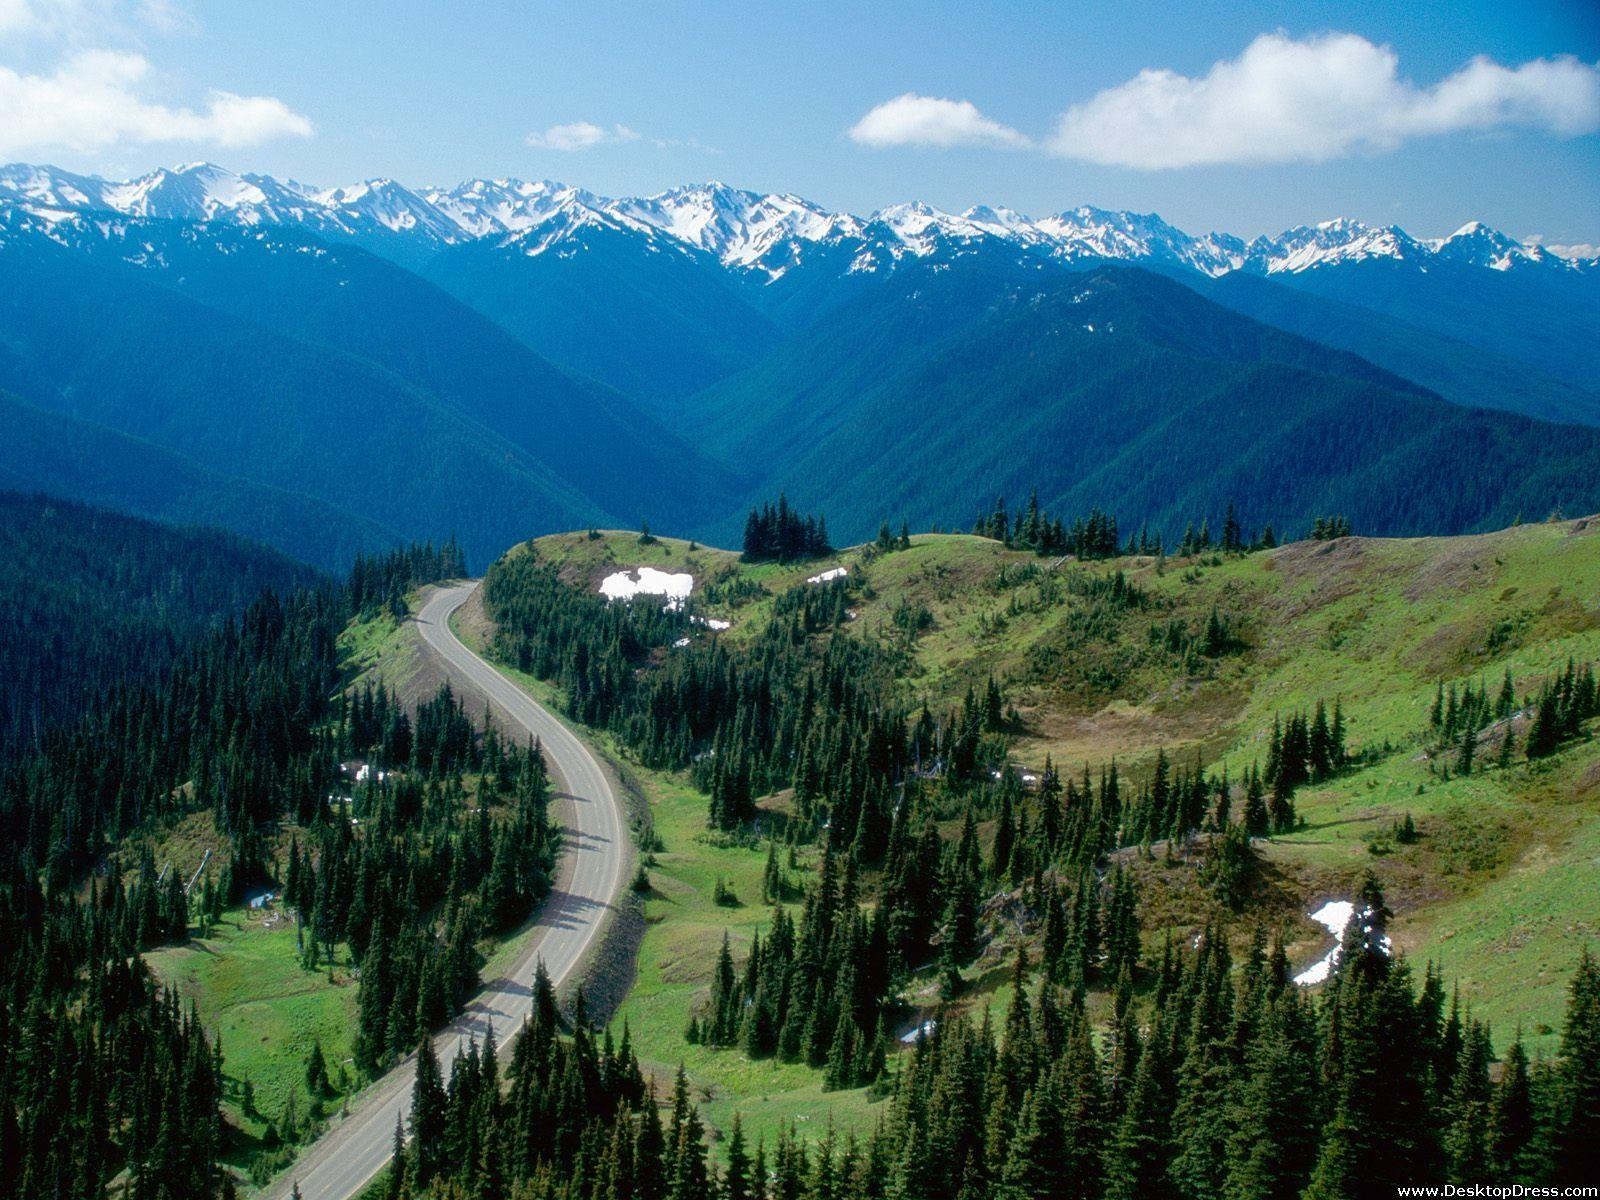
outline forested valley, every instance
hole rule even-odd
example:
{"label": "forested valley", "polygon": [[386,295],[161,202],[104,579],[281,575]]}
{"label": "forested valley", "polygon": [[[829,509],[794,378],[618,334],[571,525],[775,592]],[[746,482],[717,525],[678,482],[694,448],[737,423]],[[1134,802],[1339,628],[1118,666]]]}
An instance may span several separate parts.
{"label": "forested valley", "polygon": [[0,1063],[0,1200],[1390,1200],[1396,1196],[1600,1197],[1600,0],[1486,4],[1321,3],[1308,23],[1217,0],[1130,22],[1125,5],[720,6],[491,5],[420,22],[394,6],[206,4],[184,0],[0,0]]}
{"label": "forested valley", "polygon": [[[292,585],[211,620],[138,679],[89,695],[79,715],[20,745],[0,776],[4,866],[0,1028],[0,1191],[21,1197],[234,1195],[226,1103],[249,1103],[221,1041],[149,971],[140,954],[203,936],[224,910],[267,888],[281,892],[307,972],[343,959],[360,968],[353,1077],[314,1054],[304,1071],[311,1110],[271,1124],[281,1166],[354,1089],[415,1049],[416,1087],[380,1192],[393,1200],[751,1200],[1006,1197],[1366,1198],[1422,1178],[1578,1183],[1600,1172],[1600,967],[1585,953],[1572,976],[1557,1055],[1530,1054],[1518,1030],[1503,1054],[1439,969],[1392,953],[1387,899],[1375,877],[1363,884],[1325,988],[1306,992],[1255,906],[1263,871],[1257,840],[1303,829],[1296,796],[1362,764],[1338,694],[1278,713],[1258,758],[1233,775],[1196,755],[1161,753],[1135,773],[1113,758],[1025,775],[1010,758],[1024,721],[1006,684],[992,677],[948,706],[919,698],[906,666],[925,619],[902,605],[877,637],[849,630],[873,589],[860,563],[777,590],[730,576],[703,589],[704,603],[765,605],[760,626],[729,640],[689,603],[616,603],[572,585],[530,542],[492,565],[483,590],[502,660],[558,687],[567,711],[649,769],[681,775],[705,796],[706,836],[765,850],[767,926],[740,955],[724,938],[707,997],[683,1031],[684,1046],[814,1069],[826,1090],[865,1089],[876,1109],[867,1129],[786,1127],[771,1139],[706,1125],[695,1086],[642,1069],[629,1030],[593,1022],[580,992],[564,1007],[541,972],[528,1025],[463,1046],[447,1076],[428,1039],[478,986],[484,939],[519,926],[549,889],[558,840],[545,813],[552,792],[539,747],[512,744],[446,689],[409,709],[385,687],[352,683],[337,643],[352,620],[405,616],[407,592],[466,572],[454,544],[359,559],[345,582]],[[1108,513],[1066,522],[1029,504],[979,517],[980,535],[1037,557],[1099,564],[1051,583],[1097,618],[1148,621],[1151,655],[1193,675],[1239,654],[1239,631],[1217,607],[1193,626],[1164,619],[1156,596],[1109,558],[1167,553],[1147,531],[1123,540]],[[1421,738],[1458,775],[1536,762],[1583,738],[1600,707],[1592,666],[1573,662],[1531,692],[1521,682],[1441,684]],[[1215,915],[1192,941],[1154,937],[1138,863],[1192,861]],[[188,882],[133,846],[137,836],[199,812],[226,834],[228,851]],[[751,514],[755,564],[826,553],[826,526],[783,505]],[[1022,932],[1004,1007],[974,1013],[960,1005],[998,921]],[[1181,562],[1241,560],[1277,540],[1245,531],[1230,511],[1216,537],[1203,521],[1173,548]],[[911,980],[932,979],[942,1006],[903,1038]],[[870,553],[889,561],[912,546],[886,526]],[[1311,536],[1346,538],[1349,525],[1329,517]]]}
{"label": "forested valley", "polygon": [[195,638],[220,626],[225,617],[238,615],[267,587],[283,592],[315,583],[317,574],[305,566],[257,544],[219,530],[175,528],[51,497],[0,492],[0,586],[9,603],[6,635],[0,642],[0,761],[19,750],[38,746],[47,731],[66,721],[103,693],[154,682]]}
{"label": "forested valley", "polygon": [[[361,966],[358,1071],[369,1075],[413,1048],[477,987],[480,937],[521,923],[548,888],[557,840],[546,819],[549,785],[539,747],[504,743],[491,725],[483,733],[447,689],[410,715],[382,688],[347,691],[335,642],[352,617],[404,604],[404,594],[419,584],[464,573],[459,550],[448,544],[359,560],[346,581],[268,593],[137,680],[90,698],[81,717],[46,735],[38,751],[20,753],[0,777],[0,906],[0,1193],[18,1197],[125,1195],[173,1199],[234,1194],[234,1176],[218,1165],[231,1137],[218,1104],[241,1083],[228,1072],[227,1052],[172,993],[158,988],[139,953],[198,935],[250,891],[279,887],[294,915],[305,969],[313,971],[342,943]],[[125,839],[196,813],[209,813],[230,849],[190,879],[123,850]],[[317,1105],[337,1097],[325,1068],[306,1072]]]}
{"label": "forested valley", "polygon": [[[773,595],[764,625],[738,644],[704,632],[693,605],[613,604],[573,586],[530,544],[492,566],[485,585],[503,659],[559,686],[575,719],[609,732],[644,765],[686,773],[705,794],[713,836],[765,839],[771,924],[740,961],[724,939],[705,1005],[689,1020],[685,1041],[748,1057],[811,1064],[830,1088],[867,1087],[885,1102],[869,1135],[789,1131],[774,1144],[750,1145],[736,1123],[709,1161],[681,1077],[664,1141],[653,1103],[631,1120],[609,1115],[583,1139],[520,1174],[520,1197],[862,1197],[1379,1197],[1420,1178],[1574,1183],[1600,1175],[1594,1149],[1600,1111],[1600,968],[1585,954],[1572,980],[1559,1058],[1531,1060],[1519,1037],[1496,1063],[1486,1024],[1464,1008],[1441,973],[1391,954],[1382,886],[1367,876],[1327,987],[1308,994],[1251,907],[1261,871],[1255,838],[1296,830],[1295,793],[1357,766],[1338,696],[1279,716],[1260,759],[1235,776],[1157,754],[1153,770],[1128,779],[1113,761],[1022,781],[1006,757],[1019,717],[994,679],[945,712],[915,703],[898,679],[895,645],[842,633],[864,595],[859,569],[818,577]],[[1447,773],[1533,761],[1578,736],[1599,709],[1592,666],[1572,664],[1523,701],[1508,676],[1499,696],[1442,686],[1427,736],[1443,746]],[[936,970],[944,999],[959,998],[999,895],[1008,918],[1036,936],[1037,958],[1019,950],[1004,1017],[934,1017],[908,1053],[891,1034],[908,1014],[899,995],[915,973]],[[1190,943],[1148,948],[1129,856],[1192,856],[1224,915]],[[1067,524],[1032,505],[979,517],[977,532],[1041,554],[1122,554],[1114,519],[1100,512]],[[506,1166],[417,1171],[429,1152],[416,1150],[393,1195],[491,1195]],[[1247,536],[1230,510],[1219,538],[1190,526],[1176,553],[1239,556],[1276,544],[1272,531]],[[1214,608],[1205,627],[1185,633],[1176,660],[1190,667],[1233,652],[1233,636]],[[1114,608],[1135,610],[1153,601],[1119,572],[1075,583]],[[782,847],[821,845],[816,877],[797,889]],[[764,543],[771,510],[752,512],[746,548]],[[1313,539],[1348,537],[1346,520],[1317,520]],[[888,556],[906,545],[885,526],[872,550]],[[1159,541],[1141,532],[1125,551],[1161,555]],[[1508,717],[1527,703],[1529,733],[1519,742]],[[783,814],[755,802],[780,790],[792,797]],[[480,1108],[485,1128],[526,1118]]]}

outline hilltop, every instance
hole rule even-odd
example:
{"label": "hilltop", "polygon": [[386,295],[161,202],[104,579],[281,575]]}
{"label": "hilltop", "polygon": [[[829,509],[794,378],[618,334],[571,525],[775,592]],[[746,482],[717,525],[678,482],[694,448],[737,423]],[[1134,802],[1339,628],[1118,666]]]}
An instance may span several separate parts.
{"label": "hilltop", "polygon": [[[903,698],[941,712],[996,679],[1018,718],[1007,752],[1016,769],[1035,777],[1048,758],[1067,774],[1116,762],[1133,779],[1147,778],[1157,757],[1229,771],[1235,781],[1264,759],[1273,721],[1338,703],[1355,765],[1341,776],[1298,792],[1299,828],[1257,843],[1266,871],[1256,913],[1288,931],[1297,970],[1326,948],[1327,934],[1306,917],[1325,901],[1347,897],[1370,868],[1389,891],[1396,945],[1417,960],[1434,960],[1503,1042],[1519,1024],[1534,1045],[1551,1049],[1572,959],[1600,930],[1600,899],[1582,883],[1600,850],[1600,748],[1584,740],[1543,761],[1500,767],[1493,760],[1507,726],[1525,741],[1533,696],[1568,665],[1600,659],[1600,519],[1525,525],[1469,537],[1305,541],[1251,554],[1124,557],[1089,564],[1042,557],[971,535],[917,535],[905,551],[860,546],[809,563],[744,565],[734,553],[664,537],[643,546],[633,533],[566,534],[537,539],[512,551],[552,563],[568,585],[594,592],[606,577],[643,566],[692,576],[691,611],[728,629],[701,628],[692,636],[740,644],[760,634],[784,591],[842,569],[849,612],[839,634],[893,648]],[[1477,769],[1460,775],[1458,746],[1440,747],[1429,713],[1441,689],[1499,691],[1510,673],[1517,714],[1478,733]],[[1188,933],[1205,920],[1190,873],[1161,866],[1159,850],[1143,871],[1163,921]],[[1086,583],[1118,579],[1132,601],[1113,603]],[[1200,647],[1214,613],[1226,631],[1226,645],[1207,653]],[[1418,835],[1409,843],[1395,834],[1408,819]]]}

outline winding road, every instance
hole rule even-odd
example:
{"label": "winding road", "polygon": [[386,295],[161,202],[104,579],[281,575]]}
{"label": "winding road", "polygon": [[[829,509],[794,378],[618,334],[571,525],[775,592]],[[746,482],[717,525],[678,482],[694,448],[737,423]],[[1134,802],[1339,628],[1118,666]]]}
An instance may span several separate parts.
{"label": "winding road", "polygon": [[[539,738],[556,776],[558,805],[552,812],[565,820],[562,849],[552,890],[538,915],[532,939],[506,973],[490,981],[455,1021],[434,1039],[434,1048],[447,1077],[458,1046],[492,1027],[499,1042],[507,1042],[531,1011],[531,987],[539,959],[557,987],[580,968],[599,937],[623,884],[629,851],[623,809],[599,763],[573,732],[503,674],[463,644],[449,627],[449,618],[471,595],[477,584],[467,583],[440,588],[426,601],[416,620],[423,641],[439,656],[452,683],[482,693],[495,705],[503,728]],[[285,1200],[297,1184],[304,1200],[352,1200],[372,1181],[391,1159],[396,1119],[408,1116],[415,1058],[408,1058],[359,1096],[346,1118],[335,1117],[328,1131],[262,1194],[268,1200]]]}

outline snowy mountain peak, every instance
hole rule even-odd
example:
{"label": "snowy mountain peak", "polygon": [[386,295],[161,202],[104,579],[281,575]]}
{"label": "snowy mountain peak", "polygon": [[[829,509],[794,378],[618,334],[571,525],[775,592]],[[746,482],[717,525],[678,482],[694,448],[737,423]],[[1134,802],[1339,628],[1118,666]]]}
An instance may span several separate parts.
{"label": "snowy mountain peak", "polygon": [[1016,230],[1030,223],[1026,217],[1012,209],[985,205],[979,205],[968,209],[961,215],[967,220],[979,225],[1006,230]]}
{"label": "snowy mountain peak", "polygon": [[104,207],[102,196],[107,185],[103,181],[73,174],[50,166],[37,166],[19,163],[0,168],[0,194],[12,196],[14,203],[63,211],[92,209]]}
{"label": "snowy mountain peak", "polygon": [[1298,226],[1273,239],[1257,238],[1248,247],[1250,263],[1266,274],[1296,273],[1337,264],[1359,262],[1374,259],[1407,260],[1424,257],[1432,252],[1428,246],[1395,226],[1376,227],[1348,218],[1339,218],[1308,226]]}
{"label": "snowy mountain peak", "polygon": [[1448,237],[1439,242],[1435,251],[1440,258],[1499,271],[1509,270],[1519,262],[1542,263],[1549,257],[1546,251],[1535,245],[1525,245],[1475,220],[1467,223]]}
{"label": "snowy mountain peak", "polygon": [[264,187],[214,165],[205,163],[191,163],[173,170],[161,169],[127,183],[109,185],[102,194],[109,207],[126,215],[165,219],[194,220],[212,220],[221,213],[260,208],[268,203],[268,192]]}
{"label": "snowy mountain peak", "polygon": [[1351,218],[1334,218],[1247,242],[1226,233],[1192,236],[1155,215],[1080,206],[1037,219],[1001,206],[977,205],[957,215],[921,201],[891,205],[865,218],[832,211],[796,195],[750,192],[713,179],[642,197],[609,198],[559,182],[475,178],[448,188],[412,190],[387,177],[325,189],[259,175],[239,175],[208,162],[193,162],[119,183],[27,163],[0,167],[0,205],[53,226],[93,213],[115,213],[129,218],[228,222],[244,226],[296,225],[320,236],[350,240],[416,262],[448,245],[485,240],[528,255],[566,249],[572,241],[600,228],[643,238],[654,249],[710,256],[728,268],[776,280],[824,246],[844,247],[852,270],[877,270],[906,258],[969,253],[981,246],[1067,262],[1113,260],[1183,266],[1214,277],[1241,270],[1262,274],[1297,273],[1368,261],[1407,262],[1425,270],[1432,261],[1488,269],[1596,270],[1595,261],[1563,258],[1472,221],[1444,239],[1421,240],[1394,226],[1372,226]]}
{"label": "snowy mountain peak", "polygon": [[428,189],[421,196],[454,225],[456,238],[477,239],[520,234],[542,224],[567,207],[598,208],[600,199],[583,190],[552,180],[529,182],[511,178],[493,180],[473,179],[447,189]]}
{"label": "snowy mountain peak", "polygon": [[714,255],[727,266],[762,269],[775,278],[795,261],[795,251],[806,244],[859,235],[860,224],[855,217],[830,212],[802,198],[783,194],[763,194],[734,188],[717,180],[673,189],[649,197],[607,201],[607,210],[622,219],[641,223],[685,245]]}
{"label": "snowy mountain peak", "polygon": [[1320,233],[1330,234],[1336,237],[1343,236],[1361,236],[1371,231],[1371,227],[1356,219],[1344,217],[1340,217],[1322,221],[1315,224],[1314,228]]}

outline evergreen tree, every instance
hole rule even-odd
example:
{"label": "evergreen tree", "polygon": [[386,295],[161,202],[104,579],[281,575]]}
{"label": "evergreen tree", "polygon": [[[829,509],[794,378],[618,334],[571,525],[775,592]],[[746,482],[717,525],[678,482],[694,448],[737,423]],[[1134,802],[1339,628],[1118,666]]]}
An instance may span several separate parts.
{"label": "evergreen tree", "polygon": [[1535,1159],[1535,1115],[1527,1054],[1520,1032],[1505,1056],[1500,1082],[1495,1087],[1487,1137],[1488,1168],[1493,1177],[1516,1183],[1533,1183],[1543,1176]]}
{"label": "evergreen tree", "polygon": [[1560,1126],[1555,1137],[1555,1175],[1558,1182],[1566,1184],[1588,1183],[1600,1178],[1600,965],[1585,948],[1569,988],[1569,998],[1561,1045],[1560,1102]]}
{"label": "evergreen tree", "polygon": [[735,1112],[730,1133],[727,1152],[727,1166],[723,1175],[722,1200],[751,1200],[755,1193],[752,1186],[751,1164],[746,1151],[740,1116]]}
{"label": "evergreen tree", "polygon": [[445,1134],[447,1126],[446,1094],[431,1039],[425,1035],[418,1044],[411,1107],[411,1159],[409,1177],[414,1188],[425,1188],[445,1165]]}

